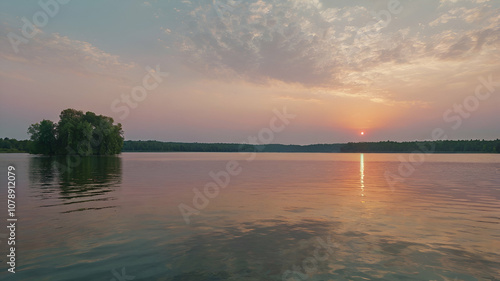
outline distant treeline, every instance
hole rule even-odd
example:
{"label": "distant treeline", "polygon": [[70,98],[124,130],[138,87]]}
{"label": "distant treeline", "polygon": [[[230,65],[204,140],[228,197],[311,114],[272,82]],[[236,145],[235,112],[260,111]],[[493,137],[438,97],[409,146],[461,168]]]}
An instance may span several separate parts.
{"label": "distant treeline", "polygon": [[0,153],[16,153],[29,152],[29,148],[32,142],[29,140],[20,140],[5,138],[4,139],[0,138]]}
{"label": "distant treeline", "polygon": [[[462,153],[500,153],[500,139],[490,141],[484,140],[435,141],[419,142],[395,142],[391,141],[338,144],[293,145],[274,144],[264,145],[235,144],[225,143],[191,143],[151,141],[124,141],[122,152],[255,152],[307,152],[311,153],[318,152],[328,153],[337,152],[408,152],[429,150],[433,152]],[[0,152],[29,152],[33,147],[32,141],[28,140],[18,140],[6,138],[0,138]]]}
{"label": "distant treeline", "polygon": [[437,141],[415,142],[395,142],[391,141],[373,142],[347,143],[341,147],[341,152],[404,152],[423,151],[455,153],[470,153],[474,152],[479,153],[500,153],[500,139],[490,141],[482,140],[449,140]]}
{"label": "distant treeline", "polygon": [[280,144],[258,145],[227,143],[192,143],[170,142],[164,142],[150,140],[146,141],[124,141],[123,152],[255,152],[253,151],[260,152],[340,152],[340,148],[343,144],[326,144],[304,145],[286,145]]}

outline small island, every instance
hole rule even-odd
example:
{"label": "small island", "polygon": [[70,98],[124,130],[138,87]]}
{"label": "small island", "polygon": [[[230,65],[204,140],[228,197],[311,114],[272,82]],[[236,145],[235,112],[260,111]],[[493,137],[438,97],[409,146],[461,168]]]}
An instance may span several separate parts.
{"label": "small island", "polygon": [[28,132],[31,141],[27,146],[28,151],[33,154],[52,155],[78,155],[82,156],[99,155],[113,155],[121,153],[124,140],[122,126],[120,123],[113,125],[113,118],[101,115],[97,115],[92,112],[85,112],[73,109],[65,109],[59,115],[60,119],[56,124],[50,120],[43,120],[30,126]]}

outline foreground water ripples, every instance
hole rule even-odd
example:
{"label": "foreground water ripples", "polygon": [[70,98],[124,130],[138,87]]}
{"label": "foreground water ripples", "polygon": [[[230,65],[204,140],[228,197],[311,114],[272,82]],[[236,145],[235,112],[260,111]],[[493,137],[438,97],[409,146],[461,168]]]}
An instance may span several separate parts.
{"label": "foreground water ripples", "polygon": [[[21,227],[19,234],[19,262],[15,280],[107,280],[210,280],[333,280],[496,280],[500,274],[500,181],[497,171],[500,167],[500,158],[488,155],[431,155],[409,175],[401,175],[399,157],[407,155],[386,154],[261,154],[253,161],[246,161],[247,155],[228,153],[131,153],[116,157],[93,157],[81,159],[81,163],[69,170],[62,168],[69,160],[25,155],[13,155],[1,160],[0,164],[15,163],[18,167]],[[203,186],[215,180],[208,173],[223,171],[229,161],[238,161],[243,171],[239,175],[231,177],[226,188],[221,188],[218,195],[208,199],[207,206],[190,216],[190,224],[186,224],[178,206],[182,203],[193,207],[194,188],[203,192]],[[396,182],[387,181],[387,172],[402,177]]]}

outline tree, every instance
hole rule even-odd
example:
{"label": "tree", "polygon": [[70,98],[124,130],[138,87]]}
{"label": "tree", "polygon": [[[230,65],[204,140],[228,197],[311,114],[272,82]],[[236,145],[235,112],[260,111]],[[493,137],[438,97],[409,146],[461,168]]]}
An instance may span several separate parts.
{"label": "tree", "polygon": [[93,155],[112,155],[120,153],[123,145],[123,132],[121,124],[113,125],[114,120],[109,117],[89,112],[84,113],[74,109],[66,109],[61,112],[59,121],[56,125],[51,121],[47,120],[31,125],[28,131],[34,144],[32,153],[49,155],[58,154],[66,155],[69,154],[76,154],[84,156]]}
{"label": "tree", "polygon": [[32,151],[33,153],[37,154],[54,155],[56,151],[56,125],[52,121],[48,120],[43,120],[39,123],[33,124],[29,127],[28,132],[31,136],[30,138],[34,144]]}

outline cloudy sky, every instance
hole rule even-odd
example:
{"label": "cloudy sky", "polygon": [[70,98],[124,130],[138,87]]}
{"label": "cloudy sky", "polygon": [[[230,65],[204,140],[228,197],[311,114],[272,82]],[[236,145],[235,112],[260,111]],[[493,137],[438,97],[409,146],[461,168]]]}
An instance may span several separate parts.
{"label": "cloudy sky", "polygon": [[28,126],[43,119],[57,120],[60,110],[74,108],[110,116],[123,124],[126,139],[198,142],[243,142],[268,126],[275,109],[297,115],[282,132],[276,133],[273,142],[298,144],[390,140],[428,140],[435,128],[442,128],[448,139],[492,139],[500,137],[500,0],[424,0],[420,1],[372,0],[250,0],[100,1],[58,0],[26,1],[0,1],[0,137],[26,139]]}

